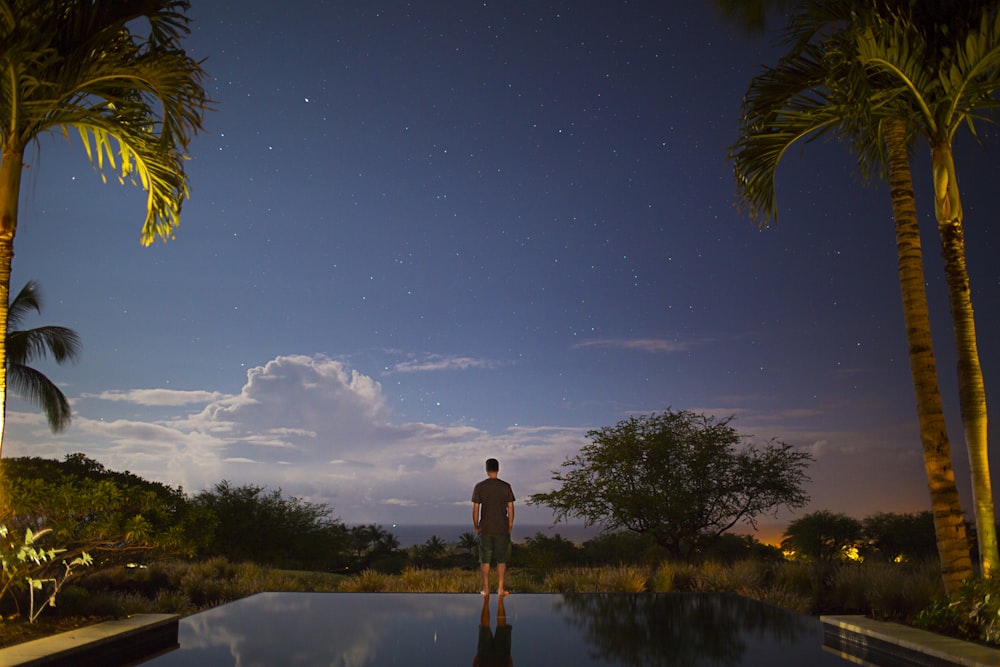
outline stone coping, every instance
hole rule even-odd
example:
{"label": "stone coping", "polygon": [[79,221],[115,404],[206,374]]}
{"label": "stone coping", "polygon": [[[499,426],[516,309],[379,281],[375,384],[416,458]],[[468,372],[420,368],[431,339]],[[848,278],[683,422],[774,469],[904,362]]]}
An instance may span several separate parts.
{"label": "stone coping", "polygon": [[[1000,663],[1000,650],[900,624],[879,621],[858,615],[820,616],[826,636],[834,635],[839,645],[832,648],[844,658],[863,665],[886,664],[881,662],[869,662],[863,659],[868,649],[889,658],[888,664],[911,665],[959,665],[965,667],[997,667]],[[856,653],[853,648],[860,648]]]}
{"label": "stone coping", "polygon": [[127,618],[107,621],[0,649],[0,667],[43,665],[47,666],[120,665],[135,664],[142,660],[178,647],[178,625],[180,616],[175,614],[137,614]]}

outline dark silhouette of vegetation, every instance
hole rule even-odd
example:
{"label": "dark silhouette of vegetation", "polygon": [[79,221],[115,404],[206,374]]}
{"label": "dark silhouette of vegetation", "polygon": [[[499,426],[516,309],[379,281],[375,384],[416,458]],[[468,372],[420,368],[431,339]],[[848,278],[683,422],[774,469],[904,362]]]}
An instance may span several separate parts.
{"label": "dark silhouette of vegetation", "polygon": [[562,464],[566,472],[553,471],[553,479],[562,485],[554,491],[531,495],[528,503],[550,506],[557,521],[578,516],[588,525],[600,525],[609,530],[625,529],[648,534],[675,559],[690,556],[702,539],[717,537],[742,521],[755,527],[758,516],[785,508],[798,508],[809,500],[803,489],[806,467],[812,456],[773,440],[759,447],[730,427],[730,421],[684,411],[662,413],[629,418],[616,425],[587,433],[592,442]]}
{"label": "dark silhouette of vegetation", "polygon": [[224,480],[211,489],[197,494],[192,501],[193,505],[204,510],[215,518],[214,525],[205,529],[213,536],[202,555],[221,556],[233,561],[245,561],[287,569],[333,570],[346,567],[350,545],[346,528],[332,516],[330,506],[282,496],[280,488],[266,493],[264,486],[250,485],[235,486]]}
{"label": "dark silhouette of vegetation", "polygon": [[[879,513],[865,517],[862,522],[863,547],[861,553],[866,559],[876,558],[894,562],[925,560],[937,558],[937,549],[933,515],[929,510],[918,513]],[[973,544],[975,540],[974,533],[970,538]]]}
{"label": "dark silhouette of vegetation", "polygon": [[78,333],[66,327],[50,325],[23,330],[19,328],[22,320],[30,310],[41,312],[42,298],[37,283],[29,281],[11,302],[7,314],[6,346],[7,382],[12,392],[42,408],[52,431],[57,432],[64,430],[71,423],[71,406],[62,391],[49,378],[28,364],[50,355],[57,364],[78,361],[81,345]]}
{"label": "dark silhouette of vegetation", "polygon": [[823,510],[808,514],[791,522],[787,528],[781,544],[783,549],[794,554],[796,558],[827,563],[848,558],[853,548],[855,556],[862,537],[862,523],[858,520],[843,514]]}

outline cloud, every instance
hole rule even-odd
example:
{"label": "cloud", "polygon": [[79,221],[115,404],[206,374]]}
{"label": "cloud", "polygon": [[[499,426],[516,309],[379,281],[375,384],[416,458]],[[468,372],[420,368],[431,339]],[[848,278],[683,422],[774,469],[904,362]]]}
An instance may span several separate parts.
{"label": "cloud", "polygon": [[[52,437],[39,417],[11,420],[10,455],[39,455],[62,459],[62,454],[81,450],[110,469],[125,470],[196,493],[223,480],[267,486],[301,498],[330,505],[347,522],[465,523],[468,514],[463,510],[474,483],[483,477],[483,463],[490,455],[499,458],[521,501],[532,493],[551,489],[551,472],[583,444],[583,430],[557,427],[512,428],[494,434],[466,424],[441,424],[395,420],[382,385],[374,379],[326,356],[284,355],[248,371],[241,391],[234,396],[213,392],[178,392],[188,398],[201,395],[201,406],[179,398],[171,390],[109,391],[96,395],[116,401],[129,400],[150,413],[147,419],[139,412],[126,419],[106,420],[91,418],[86,404],[76,413],[69,433]],[[551,520],[549,511],[542,508],[528,508],[518,516],[536,515],[537,524]],[[169,400],[174,400],[175,414],[163,415]]]}
{"label": "cloud", "polygon": [[219,392],[174,390],[168,389],[135,389],[131,390],[123,390],[107,391],[96,394],[82,394],[82,398],[94,398],[107,401],[132,403],[144,406],[161,406],[170,407],[202,403],[219,400],[226,395]]}
{"label": "cloud", "polygon": [[691,342],[660,339],[637,339],[616,338],[612,339],[595,339],[574,344],[573,348],[587,348],[591,347],[604,348],[612,348],[633,350],[656,354],[686,352],[694,346]]}
{"label": "cloud", "polygon": [[492,369],[501,365],[499,361],[463,356],[428,355],[423,358],[402,362],[393,366],[393,372],[404,373],[460,370],[479,369]]}
{"label": "cloud", "polygon": [[[127,417],[110,419],[108,402],[81,401],[68,431],[52,435],[41,413],[9,410],[4,455],[62,459],[67,453],[82,452],[114,470],[124,470],[195,493],[227,480],[234,484],[256,484],[328,506],[347,523],[466,524],[472,485],[484,476],[484,459],[495,456],[501,463],[501,476],[514,484],[520,523],[551,523],[549,509],[524,506],[530,494],[553,490],[553,474],[586,443],[589,427],[538,424],[486,430],[464,423],[435,423],[400,419],[390,408],[396,400],[380,382],[340,361],[321,355],[283,355],[248,371],[239,393],[181,392],[187,398],[202,397],[200,405],[183,400],[167,405],[173,390],[107,391],[97,396],[134,397]],[[901,512],[926,501],[926,482],[913,423],[888,421],[877,407],[818,402],[774,411],[754,404],[753,397],[716,397],[717,415],[740,414],[732,426],[762,442],[773,437],[814,455],[809,490],[815,506],[862,516],[876,508]],[[864,431],[843,425],[846,412],[856,417],[866,408],[880,418]],[[891,469],[895,484],[881,484],[878,479]]]}

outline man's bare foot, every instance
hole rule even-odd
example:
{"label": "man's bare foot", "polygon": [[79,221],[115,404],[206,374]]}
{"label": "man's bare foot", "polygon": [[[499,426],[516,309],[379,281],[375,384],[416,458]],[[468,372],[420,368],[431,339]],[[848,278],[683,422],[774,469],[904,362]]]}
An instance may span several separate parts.
{"label": "man's bare foot", "polygon": [[509,592],[501,589],[497,592],[497,596],[501,597],[509,595]]}
{"label": "man's bare foot", "polygon": [[484,590],[481,590],[480,593],[481,596],[485,598],[488,597],[489,597],[489,592]]}

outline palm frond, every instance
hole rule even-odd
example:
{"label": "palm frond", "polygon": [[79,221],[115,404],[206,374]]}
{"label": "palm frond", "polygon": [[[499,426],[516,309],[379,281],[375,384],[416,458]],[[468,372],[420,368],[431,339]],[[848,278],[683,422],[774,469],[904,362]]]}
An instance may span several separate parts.
{"label": "palm frond", "polygon": [[[919,112],[923,122],[931,133],[936,131],[937,119],[933,109],[933,100],[927,96],[933,85],[933,70],[927,67],[928,54],[925,40],[919,31],[902,19],[895,18],[879,22],[858,33],[856,42],[859,60],[873,78],[873,88],[881,90],[884,96],[909,96],[907,104]],[[893,110],[897,113],[901,111],[901,106]]]}
{"label": "palm frond", "polygon": [[71,423],[71,408],[69,402],[59,388],[42,373],[28,366],[18,364],[8,363],[7,370],[7,380],[10,390],[36,405],[41,406],[46,415],[49,426],[53,432],[58,432],[66,428]]}
{"label": "palm frond", "polygon": [[111,168],[121,183],[130,182],[147,192],[147,211],[141,234],[142,243],[149,244],[157,237],[167,239],[178,224],[182,202],[189,196],[185,165],[191,140],[202,128],[203,115],[211,106],[203,87],[204,70],[180,48],[180,39],[188,32],[187,0],[103,0],[99,2],[65,2],[61,0],[16,0],[7,4],[15,23],[7,27],[0,6],[0,69],[16,76],[0,78],[0,130],[5,140],[22,147],[46,131],[75,129],[83,139],[85,150],[98,169]]}
{"label": "palm frond", "polygon": [[976,132],[974,125],[974,120],[993,120],[983,114],[981,110],[994,110],[998,107],[997,93],[1000,88],[1000,12],[984,12],[976,30],[970,30],[958,47],[949,52],[950,58],[940,69],[939,80],[943,97],[941,120],[944,127],[944,136],[949,142],[961,123],[966,123],[974,136]]}
{"label": "palm frond", "polygon": [[11,363],[20,363],[25,364],[46,357],[50,354],[57,363],[76,362],[79,358],[82,344],[78,334],[73,330],[66,327],[49,325],[27,330],[9,331],[6,341],[7,356]]}
{"label": "palm frond", "polygon": [[7,317],[7,325],[8,331],[16,330],[24,316],[31,310],[41,313],[41,295],[36,281],[29,281],[11,301],[8,308]]}

